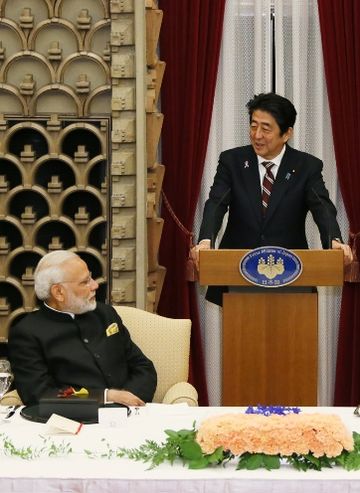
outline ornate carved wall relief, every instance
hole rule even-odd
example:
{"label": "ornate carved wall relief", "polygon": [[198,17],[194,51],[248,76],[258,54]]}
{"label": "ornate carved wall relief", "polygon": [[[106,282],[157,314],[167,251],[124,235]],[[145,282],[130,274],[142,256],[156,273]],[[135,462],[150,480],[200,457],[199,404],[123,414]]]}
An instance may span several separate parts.
{"label": "ornate carved wall relief", "polygon": [[0,296],[0,341],[5,341],[10,327],[21,316],[37,305],[33,289],[33,273],[38,260],[48,251],[62,248],[75,250],[86,260],[94,276],[100,284],[98,299],[109,299],[110,284],[109,269],[110,262],[108,248],[111,227],[109,223],[109,189],[111,117],[110,30],[109,2],[103,0],[0,0],[0,7]]}
{"label": "ornate carved wall relief", "polygon": [[22,114],[30,117],[45,113],[55,113],[86,117],[96,114],[110,114],[110,50],[109,46],[110,30],[109,6],[107,0],[58,0],[54,1],[38,0],[1,0],[0,5],[1,18],[0,23],[0,92],[1,112],[8,114]]}
{"label": "ornate carved wall relief", "polygon": [[[141,306],[141,300],[137,298],[139,280],[146,284],[146,293],[143,307],[150,311],[156,311],[163,283],[165,271],[158,263],[158,252],[162,228],[162,219],[158,217],[160,194],[165,167],[158,163],[157,152],[161,131],[163,116],[158,109],[158,101],[165,64],[158,59],[157,50],[162,14],[155,1],[147,0],[142,4],[138,2],[111,0],[110,5],[111,18],[112,82],[113,93],[112,102],[113,134],[112,139],[113,154],[111,175],[113,192],[111,204],[112,216],[112,272],[113,280],[111,298],[114,303],[123,303]],[[139,239],[139,216],[136,222],[136,211],[141,207],[142,201],[146,224],[146,234],[142,245]],[[143,280],[139,275],[140,267],[137,263],[137,259],[142,258],[140,248],[145,248],[147,266]],[[143,190],[139,185],[139,177],[143,172],[145,177]],[[144,56],[144,67],[139,66],[139,59]],[[143,15],[143,26],[139,19]],[[144,123],[139,125],[143,118]],[[140,52],[146,48],[145,53]]]}
{"label": "ornate carved wall relief", "polygon": [[163,12],[159,10],[154,2],[148,1],[149,7],[146,11],[146,59],[147,63],[146,86],[146,113],[147,167],[148,171],[147,186],[148,191],[147,198],[148,257],[148,291],[147,304],[148,310],[156,312],[166,272],[165,268],[158,264],[158,253],[163,226],[163,219],[158,216],[162,184],[166,167],[159,163],[158,148],[163,120],[163,114],[158,110],[160,90],[166,64],[158,59],[158,44]]}
{"label": "ornate carved wall relief", "polygon": [[56,118],[27,120],[9,116],[0,130],[0,300],[0,340],[6,340],[9,327],[21,316],[36,306],[33,288],[33,271],[38,261],[46,252],[62,248],[75,250],[87,262],[94,277],[99,283],[99,299],[107,299],[108,261],[107,237],[109,238],[107,189],[108,163],[107,149],[108,127],[109,121],[90,119],[86,122],[59,118],[57,126],[53,125]]}
{"label": "ornate carved wall relief", "polygon": [[[165,273],[157,261],[162,224],[158,211],[164,168],[158,161],[157,150],[163,118],[158,109],[158,100],[165,64],[158,59],[157,46],[162,14],[154,0],[0,0],[0,341],[6,341],[9,328],[19,317],[36,306],[33,291],[33,270],[40,257],[50,250],[63,248],[76,250],[88,262],[93,274],[100,284],[99,298],[114,303],[125,303],[140,306],[138,269],[144,270],[145,308],[155,312]],[[145,237],[139,236],[139,218],[137,214],[143,201],[144,208]],[[144,60],[142,71],[138,64],[142,56]],[[142,15],[145,21],[141,29],[139,19]],[[142,172],[145,178],[143,184],[138,180]]]}

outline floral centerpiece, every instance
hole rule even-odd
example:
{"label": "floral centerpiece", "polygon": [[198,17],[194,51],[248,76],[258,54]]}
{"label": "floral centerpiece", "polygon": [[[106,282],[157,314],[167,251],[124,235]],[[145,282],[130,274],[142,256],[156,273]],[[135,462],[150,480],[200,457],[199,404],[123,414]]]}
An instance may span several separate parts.
{"label": "floral centerpiece", "polygon": [[289,414],[284,416],[274,415],[268,416],[252,414],[231,414],[212,417],[202,423],[197,433],[196,440],[204,454],[210,454],[220,447],[224,450],[229,451],[233,456],[248,457],[252,454],[260,454],[264,456],[277,456],[278,458],[303,457],[311,456],[319,459],[323,457],[327,459],[338,457],[344,451],[354,451],[354,441],[352,436],[347,430],[338,416],[334,415],[312,414]]}

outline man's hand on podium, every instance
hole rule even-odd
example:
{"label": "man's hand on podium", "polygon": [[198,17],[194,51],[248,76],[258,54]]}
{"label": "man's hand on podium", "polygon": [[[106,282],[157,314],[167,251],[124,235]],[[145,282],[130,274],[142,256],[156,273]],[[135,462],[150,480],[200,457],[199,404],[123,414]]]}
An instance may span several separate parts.
{"label": "man's hand on podium", "polygon": [[333,239],[332,242],[332,249],[339,249],[343,250],[344,254],[344,264],[347,265],[351,263],[353,259],[353,256],[352,251],[349,245],[341,243],[340,241]]}
{"label": "man's hand on podium", "polygon": [[197,270],[199,270],[199,251],[201,250],[205,250],[210,249],[211,245],[211,243],[209,239],[206,239],[202,240],[196,245],[192,248],[190,252],[193,259],[195,263]]}

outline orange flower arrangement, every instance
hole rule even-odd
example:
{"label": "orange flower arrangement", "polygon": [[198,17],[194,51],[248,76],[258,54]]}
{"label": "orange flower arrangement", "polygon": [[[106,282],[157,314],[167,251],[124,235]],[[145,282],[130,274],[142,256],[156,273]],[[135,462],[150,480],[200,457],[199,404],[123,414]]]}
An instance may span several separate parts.
{"label": "orange flower arrangement", "polygon": [[319,414],[299,414],[301,409],[279,406],[259,406],[248,408],[244,414],[231,414],[209,417],[197,428],[194,421],[192,429],[164,430],[167,439],[160,444],[148,439],[136,449],[121,448],[107,451],[111,457],[127,457],[133,460],[149,463],[151,469],[167,461],[173,464],[177,458],[191,469],[226,466],[237,460],[236,470],[251,470],[262,468],[269,470],[279,469],[283,463],[300,471],[315,470],[320,471],[324,468],[341,467],[348,471],[360,470],[360,434],[355,431],[350,435],[339,416]]}
{"label": "orange flower arrangement", "polygon": [[203,422],[198,430],[196,439],[204,453],[208,454],[214,452],[219,446],[237,456],[245,453],[289,456],[296,454],[303,455],[311,453],[315,457],[338,457],[344,450],[352,451],[354,447],[353,437],[347,430],[340,418],[335,415],[313,414],[290,414],[282,416],[276,415],[265,416],[254,414],[228,414],[209,418]]}

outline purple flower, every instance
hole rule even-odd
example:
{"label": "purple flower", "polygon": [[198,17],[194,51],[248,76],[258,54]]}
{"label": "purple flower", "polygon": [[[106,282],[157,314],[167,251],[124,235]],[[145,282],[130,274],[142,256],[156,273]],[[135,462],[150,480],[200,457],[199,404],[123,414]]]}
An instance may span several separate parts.
{"label": "purple flower", "polygon": [[266,406],[258,405],[256,406],[249,406],[245,411],[246,414],[258,414],[266,416],[269,416],[273,414],[282,415],[293,414],[298,414],[302,411],[298,407],[276,406]]}

